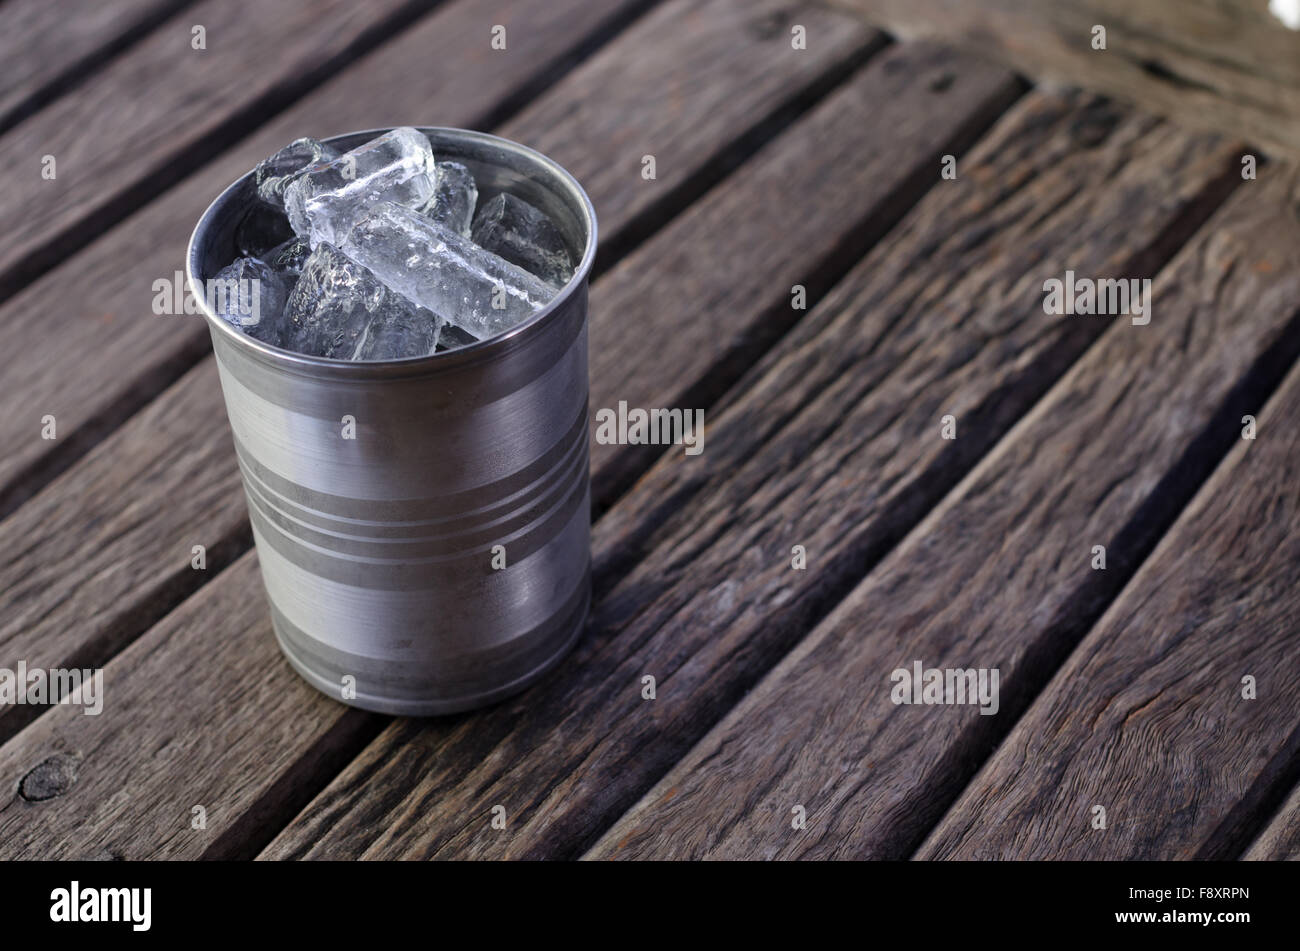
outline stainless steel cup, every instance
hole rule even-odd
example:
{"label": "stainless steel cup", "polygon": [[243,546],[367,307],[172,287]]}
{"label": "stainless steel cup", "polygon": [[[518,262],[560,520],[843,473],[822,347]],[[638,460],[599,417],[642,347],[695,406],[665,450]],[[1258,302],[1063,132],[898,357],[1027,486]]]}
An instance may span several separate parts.
{"label": "stainless steel cup", "polygon": [[[319,690],[358,707],[395,714],[440,715],[481,706],[520,690],[558,662],[582,631],[590,599],[590,536],[588,442],[587,284],[596,246],[596,220],[590,201],[573,177],[553,161],[520,145],[484,133],[426,127],[437,157],[468,165],[480,185],[480,203],[505,189],[551,215],[580,263],[572,279],[548,306],[502,336],[431,356],[378,363],[354,363],[302,355],[275,348],[233,329],[204,304],[278,643],[295,669]],[[203,213],[188,248],[187,278],[200,299],[204,282],[237,256],[233,232],[255,195],[251,173],[233,184]],[[344,151],[388,130],[380,129],[330,139]]]}

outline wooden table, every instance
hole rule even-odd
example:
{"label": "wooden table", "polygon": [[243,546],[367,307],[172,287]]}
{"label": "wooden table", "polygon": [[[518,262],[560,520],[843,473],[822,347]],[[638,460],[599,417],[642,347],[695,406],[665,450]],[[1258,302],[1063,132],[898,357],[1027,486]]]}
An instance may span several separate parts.
{"label": "wooden table", "polygon": [[[1249,143],[1168,122],[1084,92],[1035,87],[1003,67],[945,46],[888,37],[851,11],[791,0],[482,0],[265,3],[260,0],[7,0],[0,8],[6,84],[0,95],[0,406],[0,668],[104,668],[104,708],[0,706],[0,775],[13,791],[0,816],[3,857],[201,858],[734,857],[1297,858],[1300,846],[1300,175],[1277,159],[1242,178]],[[206,328],[197,317],[155,315],[155,297],[177,278],[194,221],[220,189],[289,140],[387,124],[454,125],[492,130],[551,154],[585,183],[600,216],[602,244],[591,292],[591,406],[704,408],[705,451],[593,444],[595,599],[587,634],[562,666],[518,697],[477,713],[433,720],[390,719],[337,704],[300,681],[275,647]],[[1077,277],[1152,279],[1149,318],[1046,314],[1043,283]],[[894,703],[894,670],[924,667],[998,670],[998,705]],[[490,47],[495,25],[506,26],[507,50]]]}

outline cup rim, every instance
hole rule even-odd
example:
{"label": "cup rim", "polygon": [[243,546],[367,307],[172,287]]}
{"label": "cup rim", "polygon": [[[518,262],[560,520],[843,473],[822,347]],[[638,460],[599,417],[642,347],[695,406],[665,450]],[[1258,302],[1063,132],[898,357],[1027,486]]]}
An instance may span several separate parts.
{"label": "cup rim", "polygon": [[[212,333],[226,335],[222,338],[263,362],[287,369],[322,371],[349,377],[402,376],[432,369],[450,369],[493,357],[511,349],[553,319],[578,289],[587,283],[594,260],[597,243],[597,221],[593,203],[575,177],[555,160],[523,144],[493,134],[454,127],[410,126],[426,136],[448,136],[515,153],[527,161],[541,165],[570,192],[579,207],[587,230],[586,248],[570,279],[545,306],[503,333],[458,348],[420,356],[378,361],[352,361],[300,353],[277,347],[242,332],[217,316],[209,306],[198,277],[199,239],[211,226],[215,217],[256,172],[252,169],[223,189],[201,215],[188,242],[184,274],[189,288]],[[401,125],[338,134],[321,140],[329,144],[362,136],[376,138]]]}

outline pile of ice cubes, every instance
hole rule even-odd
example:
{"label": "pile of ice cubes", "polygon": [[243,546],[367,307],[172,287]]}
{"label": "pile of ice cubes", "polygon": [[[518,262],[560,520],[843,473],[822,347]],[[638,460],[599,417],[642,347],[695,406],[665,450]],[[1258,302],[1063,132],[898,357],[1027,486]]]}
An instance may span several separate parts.
{"label": "pile of ice cubes", "polygon": [[465,165],[435,159],[429,139],[414,128],[400,127],[343,154],[327,144],[303,137],[261,163],[255,171],[257,202],[237,227],[235,239],[241,257],[215,275],[214,282],[231,291],[210,296],[220,317],[254,338],[291,351],[344,360],[385,360],[426,355],[491,337],[512,327],[546,304],[573,275],[573,260],[559,229],[541,210],[504,191],[477,208],[478,186]]}

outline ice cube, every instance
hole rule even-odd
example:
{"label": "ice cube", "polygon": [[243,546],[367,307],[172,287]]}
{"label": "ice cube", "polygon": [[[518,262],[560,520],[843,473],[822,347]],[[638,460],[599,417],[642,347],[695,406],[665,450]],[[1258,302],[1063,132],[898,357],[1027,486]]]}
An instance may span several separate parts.
{"label": "ice cube", "polygon": [[306,240],[300,237],[294,236],[273,248],[265,254],[265,259],[272,269],[282,274],[296,279],[312,249]]}
{"label": "ice cube", "polygon": [[311,167],[321,163],[326,163],[338,158],[341,153],[332,146],[311,138],[300,138],[260,163],[255,170],[254,178],[258,196],[266,204],[283,211],[285,204],[285,189]]}
{"label": "ice cube", "polygon": [[312,167],[288,186],[285,193],[285,207],[290,223],[297,234],[308,239],[313,249],[323,242],[339,245],[357,219],[373,204],[385,200],[414,207],[424,205],[433,194],[436,184],[435,165],[429,140],[413,128],[399,127],[325,164]]}
{"label": "ice cube", "polygon": [[433,196],[417,210],[465,237],[469,237],[478,193],[477,187],[472,174],[466,166],[453,162],[438,162],[436,166],[437,172],[437,183]]}
{"label": "ice cube", "polygon": [[471,237],[476,244],[558,287],[565,285],[572,276],[573,266],[568,249],[559,230],[549,217],[533,206],[509,193],[500,193],[485,204],[474,220]]}
{"label": "ice cube", "polygon": [[205,291],[209,303],[217,314],[228,323],[256,338],[277,346],[281,345],[282,317],[289,294],[284,280],[266,263],[256,258],[242,257],[221,270],[209,281]]}
{"label": "ice cube", "polygon": [[441,322],[428,311],[402,301],[409,306],[392,308],[370,321],[360,339],[354,360],[388,360],[427,355],[434,352],[440,339]]}
{"label": "ice cube", "polygon": [[320,243],[307,259],[285,309],[285,334],[283,346],[299,352],[339,359],[389,359],[430,354],[436,347],[441,320],[385,286],[365,267],[326,242]]}
{"label": "ice cube", "polygon": [[372,270],[388,287],[480,339],[504,332],[546,304],[557,293],[554,287],[410,208],[382,201],[359,220],[344,242],[343,252]]}

